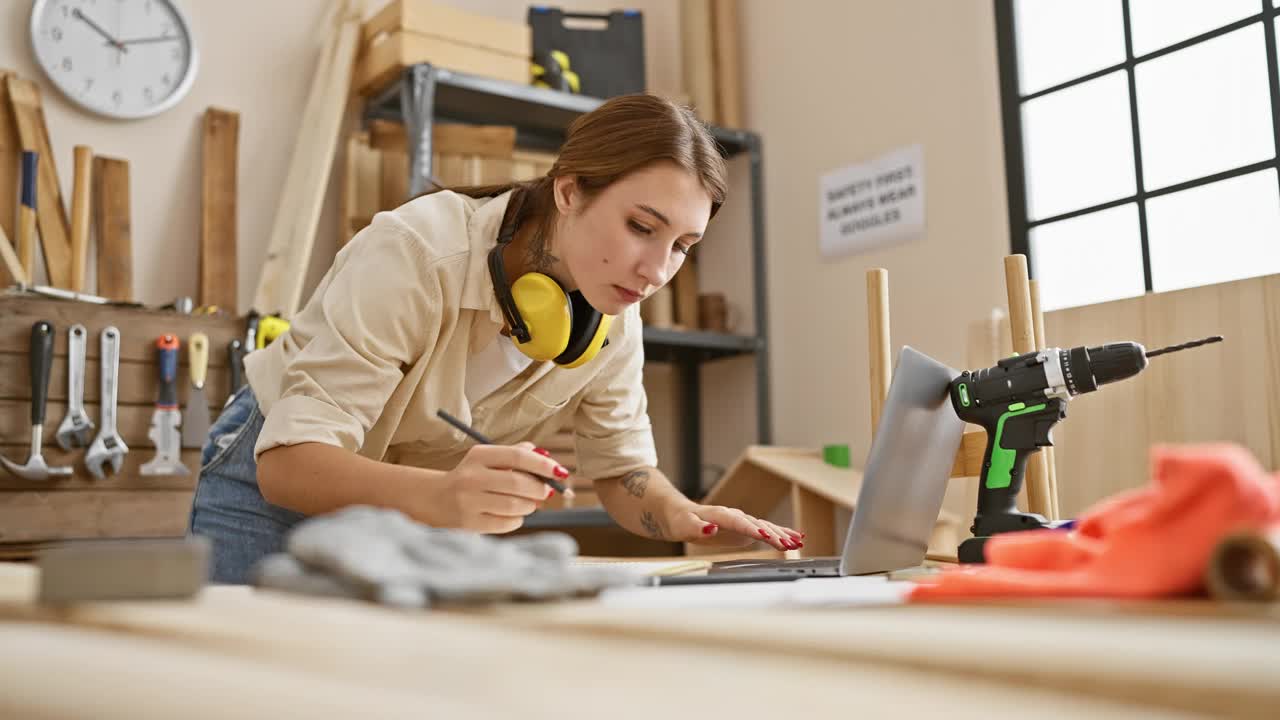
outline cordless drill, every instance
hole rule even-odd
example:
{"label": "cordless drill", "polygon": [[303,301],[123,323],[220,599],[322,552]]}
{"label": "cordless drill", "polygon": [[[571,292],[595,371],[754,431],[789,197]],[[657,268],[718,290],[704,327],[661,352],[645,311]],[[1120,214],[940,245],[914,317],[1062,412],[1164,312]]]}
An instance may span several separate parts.
{"label": "cordless drill", "polygon": [[1015,501],[1023,483],[1028,458],[1042,447],[1052,446],[1052,427],[1066,416],[1066,404],[1073,396],[1097,390],[1100,386],[1134,376],[1147,366],[1148,358],[1223,340],[1220,335],[1148,352],[1139,342],[1110,343],[1099,347],[1051,348],[1000,360],[995,367],[962,373],[950,383],[950,401],[962,420],[982,426],[987,434],[977,512],[971,531],[975,535],[961,543],[958,554],[961,563],[983,563],[986,539],[1000,533],[1059,526],[1038,514],[1019,512]]}

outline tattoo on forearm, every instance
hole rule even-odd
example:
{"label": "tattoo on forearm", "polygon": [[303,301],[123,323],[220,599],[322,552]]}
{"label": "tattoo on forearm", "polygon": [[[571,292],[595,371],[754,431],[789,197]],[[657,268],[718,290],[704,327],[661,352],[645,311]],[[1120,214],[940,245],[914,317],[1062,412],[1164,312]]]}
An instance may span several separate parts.
{"label": "tattoo on forearm", "polygon": [[656,539],[663,539],[665,532],[652,512],[646,510],[642,512],[640,519],[641,524],[647,533],[652,537]]}
{"label": "tattoo on forearm", "polygon": [[621,482],[622,486],[632,495],[637,498],[643,498],[645,494],[649,481],[649,472],[646,470],[636,470],[626,475]]}

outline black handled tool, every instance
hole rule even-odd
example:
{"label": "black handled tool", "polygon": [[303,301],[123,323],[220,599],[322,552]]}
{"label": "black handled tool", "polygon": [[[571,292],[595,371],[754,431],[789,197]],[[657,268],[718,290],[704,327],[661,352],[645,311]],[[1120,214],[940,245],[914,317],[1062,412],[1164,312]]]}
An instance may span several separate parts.
{"label": "black handled tool", "polygon": [[1055,424],[1066,417],[1066,404],[1073,396],[1097,390],[1100,386],[1134,376],[1146,368],[1149,358],[1223,340],[1220,335],[1147,352],[1141,344],[1133,342],[1110,343],[1099,347],[1053,348],[1000,360],[995,367],[963,373],[950,383],[950,399],[961,420],[982,426],[987,434],[977,512],[971,531],[976,536],[962,542],[958,553],[961,563],[983,562],[985,541],[998,533],[1054,526],[1039,514],[1018,512],[1015,501],[1023,483],[1028,458],[1042,447],[1052,446],[1051,430]]}
{"label": "black handled tool", "polygon": [[49,467],[42,455],[43,424],[45,419],[47,394],[53,353],[54,327],[50,322],[41,320],[34,323],[31,330],[29,349],[29,366],[31,385],[31,440],[29,457],[25,465],[18,465],[0,456],[0,461],[10,472],[26,480],[41,481],[56,477],[66,477],[72,474],[72,467]]}

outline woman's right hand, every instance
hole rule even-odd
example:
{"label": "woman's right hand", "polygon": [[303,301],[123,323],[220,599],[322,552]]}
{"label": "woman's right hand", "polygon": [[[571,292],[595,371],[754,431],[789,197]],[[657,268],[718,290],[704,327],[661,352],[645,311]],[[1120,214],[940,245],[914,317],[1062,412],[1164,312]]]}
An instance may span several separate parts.
{"label": "woman's right hand", "polygon": [[535,474],[564,481],[569,477],[569,472],[532,443],[524,442],[517,445],[474,445],[455,468],[444,475],[441,490],[434,499],[438,505],[431,511],[447,526],[487,533],[507,533],[522,527],[524,517],[537,510],[555,491]]}

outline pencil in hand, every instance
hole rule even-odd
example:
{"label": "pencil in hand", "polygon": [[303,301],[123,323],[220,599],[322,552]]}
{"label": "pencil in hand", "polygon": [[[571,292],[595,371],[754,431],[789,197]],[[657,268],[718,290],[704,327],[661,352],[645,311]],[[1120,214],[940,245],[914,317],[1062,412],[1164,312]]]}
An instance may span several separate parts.
{"label": "pencil in hand", "polygon": [[[493,441],[442,409],[438,409],[437,414],[440,418],[479,443],[487,445],[495,445]],[[534,476],[567,498],[573,498],[575,494],[573,490],[557,480],[539,475]]]}

